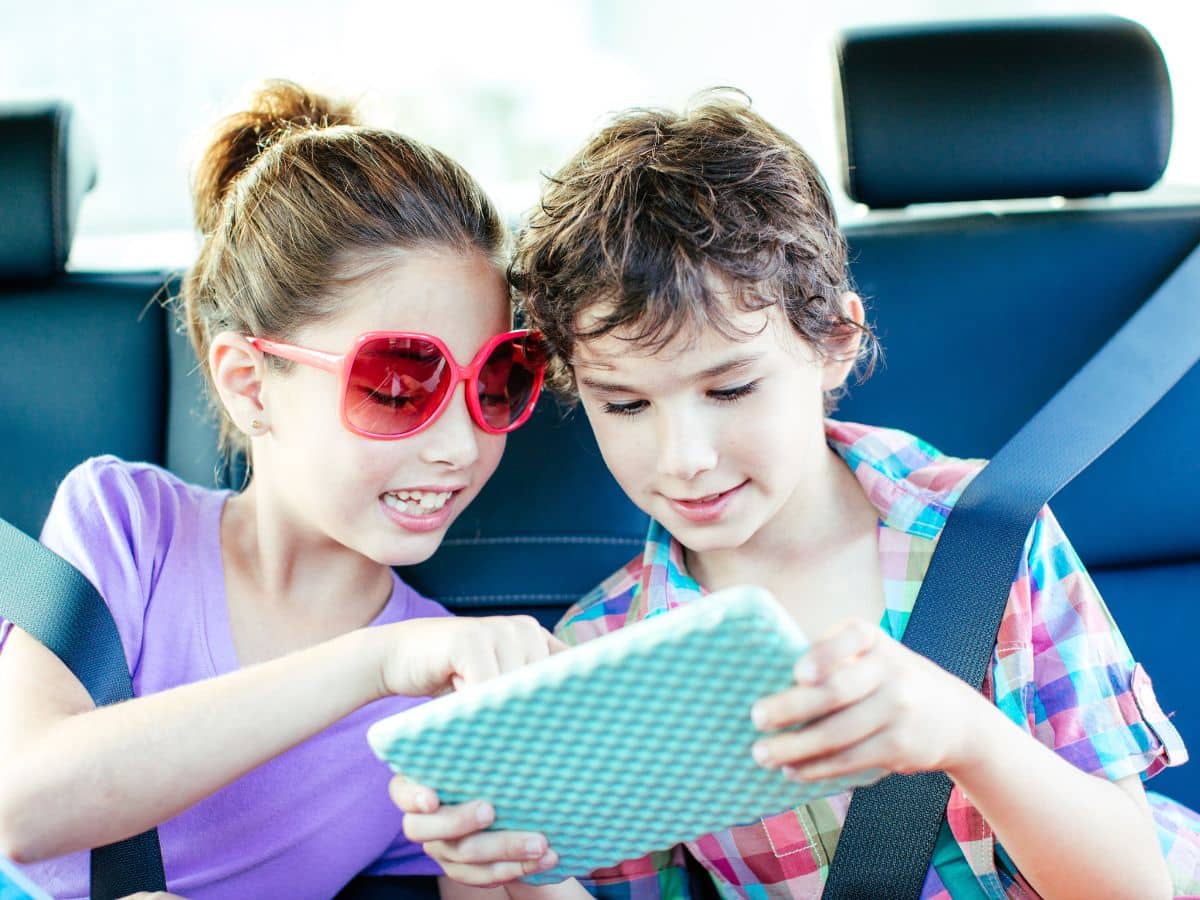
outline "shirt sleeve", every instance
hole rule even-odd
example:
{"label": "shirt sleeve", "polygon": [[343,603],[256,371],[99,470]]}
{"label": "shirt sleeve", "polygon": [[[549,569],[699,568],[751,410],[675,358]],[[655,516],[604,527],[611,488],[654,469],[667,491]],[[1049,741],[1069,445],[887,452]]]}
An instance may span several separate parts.
{"label": "shirt sleeve", "polygon": [[623,862],[617,866],[598,870],[578,879],[592,896],[606,900],[673,900],[690,897],[689,881],[683,845],[657,852],[640,858]]}
{"label": "shirt sleeve", "polygon": [[158,569],[158,546],[169,537],[169,516],[164,516],[165,499],[147,466],[145,474],[110,455],[86,460],[70,472],[60,485],[41,533],[41,542],[81,571],[108,605],[117,627],[130,671],[135,673],[140,658],[145,612]]}
{"label": "shirt sleeve", "polygon": [[1148,674],[1135,660],[1096,587],[1049,508],[1043,509],[1030,533],[997,640],[991,678],[995,703],[1004,713],[1081,770],[1115,781],[1135,773],[1147,778],[1169,765],[1181,764],[1187,757],[1180,735],[1158,705]]}

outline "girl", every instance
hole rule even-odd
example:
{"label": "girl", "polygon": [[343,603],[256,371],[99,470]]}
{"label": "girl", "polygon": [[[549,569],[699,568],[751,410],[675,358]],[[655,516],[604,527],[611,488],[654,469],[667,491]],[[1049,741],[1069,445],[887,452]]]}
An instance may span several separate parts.
{"label": "girl", "polygon": [[[738,101],[717,97],[684,115],[638,110],[617,118],[554,177],[519,245],[511,273],[534,323],[548,336],[554,382],[581,401],[614,477],[652,521],[644,553],[568,611],[557,632],[568,644],[588,640],[738,583],[765,584],[808,634],[823,636],[797,668],[795,687],[756,703],[753,720],[767,732],[806,722],[809,727],[763,738],[753,749],[759,763],[802,781],[878,769],[904,773],[943,770],[956,785],[924,888],[924,897],[1165,897],[1200,890],[1200,819],[1162,797],[1147,798],[1140,779],[1186,758],[1180,742],[1052,514],[1043,510],[1028,539],[982,696],[899,643],[942,525],[979,463],[949,458],[911,435],[824,418],[857,361],[870,361],[875,345],[859,298],[849,288],[846,250],[824,182],[803,149]],[[602,897],[645,897],[686,891],[685,852],[695,855],[723,896],[820,897],[850,798],[846,792],[593,874],[586,886]],[[475,835],[465,816],[475,805],[441,809],[429,789],[396,779],[392,796],[409,813],[405,831],[446,864],[458,863],[467,844],[482,865],[502,859],[506,835]],[[1064,675],[1075,689],[1064,703]]]}
{"label": "girl", "polygon": [[[58,897],[88,896],[88,849],[158,826],[169,887],[192,898],[330,897],[357,873],[438,873],[436,865],[401,834],[400,816],[384,795],[385,769],[372,757],[363,735],[368,723],[436,694],[546,656],[560,645],[529,618],[456,619],[400,581],[390,567],[424,561],[494,471],[508,432],[529,415],[541,385],[545,354],[538,337],[510,330],[510,295],[500,267],[505,231],[495,209],[468,174],[441,153],[393,132],[357,126],[348,109],[280,81],[257,93],[249,110],[225,120],[199,166],[194,203],[204,246],[182,289],[187,325],[220,419],[222,440],[247,452],[253,475],[240,494],[189,486],[160,468],[102,457],[82,463],[61,483],[42,540],[84,572],[109,603],[139,699],[99,709],[61,661],[27,635],[6,625],[0,642],[0,853],[31,864],[26,872]],[[544,842],[517,869],[526,872],[545,854]]]}

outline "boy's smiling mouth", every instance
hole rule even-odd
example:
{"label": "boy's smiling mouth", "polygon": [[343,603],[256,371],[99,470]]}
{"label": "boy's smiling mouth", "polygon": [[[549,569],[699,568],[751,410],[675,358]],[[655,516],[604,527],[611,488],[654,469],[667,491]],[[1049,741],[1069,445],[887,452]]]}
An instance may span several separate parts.
{"label": "boy's smiling mouth", "polygon": [[701,523],[713,522],[721,517],[737,494],[748,484],[748,479],[733,487],[721,492],[706,495],[696,498],[675,498],[664,494],[672,508],[682,516],[692,522]]}

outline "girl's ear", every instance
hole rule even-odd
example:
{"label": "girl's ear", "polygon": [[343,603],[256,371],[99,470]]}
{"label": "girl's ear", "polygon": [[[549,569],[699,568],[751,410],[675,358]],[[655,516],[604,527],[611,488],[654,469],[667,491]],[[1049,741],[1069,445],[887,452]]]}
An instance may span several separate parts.
{"label": "girl's ear", "polygon": [[865,309],[861,299],[855,292],[846,292],[841,297],[842,312],[856,327],[848,325],[844,326],[830,337],[823,366],[822,389],[827,392],[835,390],[842,386],[852,370],[857,360],[862,337],[861,327],[865,321]]}
{"label": "girl's ear", "polygon": [[230,331],[218,333],[213,339],[209,348],[208,360],[214,384],[223,406],[237,428],[251,437],[259,436],[268,429],[268,417],[262,391],[265,366],[262,354],[249,344],[243,335]]}

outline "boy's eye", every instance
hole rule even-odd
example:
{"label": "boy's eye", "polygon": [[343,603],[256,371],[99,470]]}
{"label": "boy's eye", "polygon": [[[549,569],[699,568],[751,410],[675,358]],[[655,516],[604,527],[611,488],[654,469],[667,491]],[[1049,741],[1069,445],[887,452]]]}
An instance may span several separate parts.
{"label": "boy's eye", "polygon": [[710,397],[720,402],[732,402],[747,396],[751,394],[758,389],[760,381],[756,380],[740,386],[717,390],[708,391]]}
{"label": "boy's eye", "polygon": [[645,400],[638,400],[625,403],[604,402],[601,409],[607,414],[622,415],[634,415],[644,409],[647,404]]}

